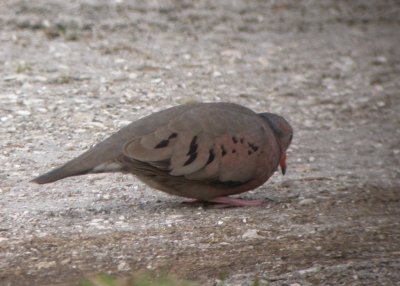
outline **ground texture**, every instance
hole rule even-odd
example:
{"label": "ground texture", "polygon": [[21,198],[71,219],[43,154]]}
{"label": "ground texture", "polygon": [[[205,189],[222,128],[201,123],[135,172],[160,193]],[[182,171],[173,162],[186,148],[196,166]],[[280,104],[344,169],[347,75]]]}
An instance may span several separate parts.
{"label": "ground texture", "polygon": [[[256,278],[261,284],[280,285],[400,285],[400,5],[398,1],[244,1],[112,1],[2,0],[0,8],[0,285],[76,285],[87,274],[103,272],[124,275],[139,269],[160,270],[207,285],[251,285]],[[239,103],[258,111],[273,111],[286,117],[294,125],[295,135],[289,154],[287,176],[276,173],[267,184],[242,196],[254,199],[268,198],[273,200],[263,207],[220,209],[182,205],[183,199],[162,194],[147,187],[128,175],[95,175],[68,179],[41,187],[28,182],[31,178],[72,158],[133,120],[163,108],[192,101],[227,101]]]}

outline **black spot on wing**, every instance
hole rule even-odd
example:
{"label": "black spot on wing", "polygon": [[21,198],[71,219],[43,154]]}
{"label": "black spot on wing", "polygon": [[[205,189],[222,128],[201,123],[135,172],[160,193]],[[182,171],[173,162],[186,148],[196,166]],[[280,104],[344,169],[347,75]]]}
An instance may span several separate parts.
{"label": "black spot on wing", "polygon": [[209,150],[209,155],[208,159],[206,163],[206,165],[210,164],[215,158],[215,154],[213,150],[211,150],[213,149]]}
{"label": "black spot on wing", "polygon": [[227,152],[224,146],[222,144],[221,147],[221,152],[222,156],[225,156]]}
{"label": "black spot on wing", "polygon": [[169,144],[169,140],[163,140],[159,142],[155,147],[155,149],[158,149],[167,147]]}
{"label": "black spot on wing", "polygon": [[186,162],[185,161],[184,166],[186,166],[192,163],[197,157],[197,152],[190,154],[190,156]]}
{"label": "black spot on wing", "polygon": [[177,137],[178,135],[177,133],[173,133],[167,138],[169,139],[165,139],[159,142],[155,147],[155,149],[164,148],[168,146],[169,144],[169,140]]}
{"label": "black spot on wing", "polygon": [[174,133],[171,134],[168,138],[168,139],[172,139],[177,137],[178,135],[178,134],[174,132]]}
{"label": "black spot on wing", "polygon": [[197,136],[194,136],[190,144],[189,150],[187,154],[188,156],[192,154],[197,152],[198,145],[197,142]]}
{"label": "black spot on wing", "polygon": [[255,152],[257,151],[259,147],[252,143],[248,142],[248,146]]}
{"label": "black spot on wing", "polygon": [[189,156],[189,157],[185,163],[184,162],[184,166],[186,166],[192,163],[197,157],[197,148],[198,150],[197,136],[194,136],[192,139],[191,144],[190,142],[189,150],[186,155]]}
{"label": "black spot on wing", "polygon": [[238,139],[234,136],[233,135],[232,140],[234,144],[238,143]]}

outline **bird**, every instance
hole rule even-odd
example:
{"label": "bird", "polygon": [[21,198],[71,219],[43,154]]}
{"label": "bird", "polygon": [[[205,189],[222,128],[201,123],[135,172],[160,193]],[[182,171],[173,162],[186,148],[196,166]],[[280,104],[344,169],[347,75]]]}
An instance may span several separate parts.
{"label": "bird", "polygon": [[264,184],[280,166],[283,176],[286,171],[286,152],[293,138],[293,128],[282,116],[270,112],[257,113],[248,108],[238,104],[226,102],[215,102],[207,103],[197,102],[175,106],[149,115],[131,123],[77,157],[63,165],[33,179],[32,182],[39,184],[51,183],[68,177],[89,174],[117,172],[133,174],[140,180],[151,187],[169,194],[192,199],[192,202],[202,202],[225,206],[241,207],[262,205],[266,200],[243,199],[230,196],[252,190]]}

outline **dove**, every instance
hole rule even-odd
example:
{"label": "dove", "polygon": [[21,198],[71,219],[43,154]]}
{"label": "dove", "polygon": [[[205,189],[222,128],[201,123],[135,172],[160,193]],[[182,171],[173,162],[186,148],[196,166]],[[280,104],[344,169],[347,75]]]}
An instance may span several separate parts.
{"label": "dove", "polygon": [[260,206],[265,200],[247,200],[230,196],[252,190],[264,184],[280,166],[283,176],[286,170],[286,152],[292,140],[293,130],[290,124],[281,116],[271,113],[258,113],[238,104],[223,102],[214,103],[194,103],[172,107],[142,118],[128,125],[74,159],[32,180],[39,184],[46,184],[68,177],[89,174],[113,172],[130,173],[152,188],[171,194],[200,201],[229,206]]}

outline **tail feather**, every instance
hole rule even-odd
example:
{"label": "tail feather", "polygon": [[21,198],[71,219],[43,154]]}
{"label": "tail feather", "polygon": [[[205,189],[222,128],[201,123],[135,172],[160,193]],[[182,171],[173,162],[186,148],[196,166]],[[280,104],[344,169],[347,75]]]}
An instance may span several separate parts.
{"label": "tail feather", "polygon": [[67,177],[76,176],[87,174],[91,172],[91,169],[85,170],[68,170],[67,165],[65,165],[50,171],[37,177],[30,181],[39,184],[45,184],[54,182],[62,179]]}
{"label": "tail feather", "polygon": [[99,173],[120,171],[123,167],[113,161],[120,155],[120,148],[112,144],[108,144],[108,142],[102,142],[97,145],[76,158],[68,162],[64,165],[48,172],[33,179],[31,182],[42,184],[50,183],[68,177],[82,175],[92,173]]}

